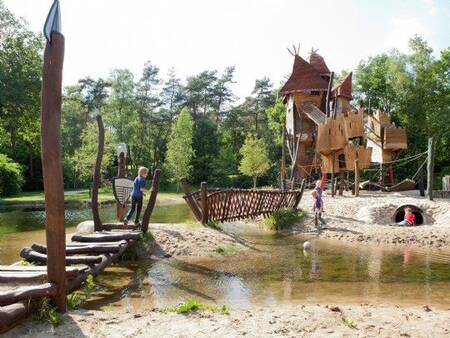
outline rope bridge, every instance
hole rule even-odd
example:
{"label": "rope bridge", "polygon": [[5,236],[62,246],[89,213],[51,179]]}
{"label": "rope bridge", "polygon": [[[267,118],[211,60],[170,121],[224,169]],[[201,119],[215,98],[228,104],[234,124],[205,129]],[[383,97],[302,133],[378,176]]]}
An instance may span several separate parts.
{"label": "rope bridge", "polygon": [[287,208],[296,209],[301,200],[305,186],[305,179],[303,181],[300,189],[284,191],[280,190],[258,190],[236,189],[207,189],[207,182],[202,182],[200,190],[193,193],[189,192],[187,181],[184,177],[181,181],[182,187],[185,194],[183,197],[194,214],[197,220],[205,224],[211,221],[227,222],[240,220],[249,218],[253,219],[258,216],[266,217],[276,210]]}

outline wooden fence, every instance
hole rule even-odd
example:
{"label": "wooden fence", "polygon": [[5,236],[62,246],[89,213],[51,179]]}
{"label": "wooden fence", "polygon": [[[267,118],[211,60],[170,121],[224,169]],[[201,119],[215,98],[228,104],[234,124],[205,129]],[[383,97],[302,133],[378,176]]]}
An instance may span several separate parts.
{"label": "wooden fence", "polygon": [[303,180],[300,189],[284,191],[280,190],[258,190],[236,189],[214,189],[208,190],[206,182],[202,182],[200,190],[193,193],[189,193],[187,182],[184,177],[181,182],[185,194],[183,197],[191,209],[198,221],[205,224],[211,221],[227,222],[245,219],[252,219],[260,215],[266,217],[275,210],[286,208],[296,209],[301,200],[305,186],[305,180]]}

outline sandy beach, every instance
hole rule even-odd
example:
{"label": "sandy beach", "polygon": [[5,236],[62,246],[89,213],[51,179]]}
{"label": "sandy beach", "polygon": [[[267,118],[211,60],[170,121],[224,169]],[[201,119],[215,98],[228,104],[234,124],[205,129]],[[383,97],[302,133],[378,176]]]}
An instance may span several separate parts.
{"label": "sandy beach", "polygon": [[[305,222],[294,227],[293,233],[308,233],[322,238],[349,242],[353,242],[401,246],[427,247],[431,248],[450,249],[450,199],[437,199],[430,201],[424,197],[419,196],[418,191],[413,191],[390,193],[384,193],[372,191],[361,191],[359,197],[355,197],[346,191],[343,196],[332,197],[328,192],[324,192],[324,213],[323,217],[327,223],[327,229],[319,231],[315,228],[311,213],[311,200],[310,191],[306,190],[299,207],[307,212]],[[416,227],[409,227],[391,226],[395,224],[392,218],[394,211],[399,207],[408,204],[415,205],[423,210],[424,224]]]}
{"label": "sandy beach", "polygon": [[57,327],[42,323],[26,324],[7,333],[4,338],[27,337],[39,338],[51,337],[214,337],[357,337],[448,337],[450,333],[450,309],[437,309],[426,307],[409,307],[403,308],[387,305],[376,306],[366,304],[356,305],[340,304],[318,305],[285,305],[261,308],[256,306],[250,310],[232,309],[229,315],[203,312],[186,315],[171,313],[162,313],[158,309],[142,313],[119,311],[104,312],[81,310],[72,311],[66,316],[63,324]]}

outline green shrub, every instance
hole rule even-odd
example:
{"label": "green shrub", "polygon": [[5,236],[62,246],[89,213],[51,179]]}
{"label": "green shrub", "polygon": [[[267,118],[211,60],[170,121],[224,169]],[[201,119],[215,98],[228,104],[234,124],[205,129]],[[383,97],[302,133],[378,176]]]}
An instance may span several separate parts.
{"label": "green shrub", "polygon": [[264,226],[272,230],[282,230],[291,226],[296,223],[300,222],[304,216],[303,212],[301,210],[287,209],[281,209],[275,211],[268,217],[263,222]]}
{"label": "green shrub", "polygon": [[19,164],[14,162],[4,154],[0,154],[0,197],[10,196],[16,194],[21,191],[21,189],[24,183],[24,179],[22,176],[22,169]]}
{"label": "green shrub", "polygon": [[225,245],[221,245],[216,248],[215,251],[220,254],[224,256],[233,256],[237,254],[241,251],[242,248],[239,246],[235,244],[229,244]]}
{"label": "green shrub", "polygon": [[34,315],[34,319],[37,321],[43,322],[47,322],[55,326],[56,326],[60,325],[63,321],[63,316],[61,315],[57,312],[55,307],[50,304],[50,302],[49,298],[44,298],[41,302],[38,309],[37,313]]}

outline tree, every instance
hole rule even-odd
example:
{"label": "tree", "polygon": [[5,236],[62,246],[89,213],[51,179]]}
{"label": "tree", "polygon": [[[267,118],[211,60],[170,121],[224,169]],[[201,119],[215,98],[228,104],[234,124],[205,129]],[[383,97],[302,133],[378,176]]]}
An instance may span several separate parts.
{"label": "tree", "polygon": [[4,154],[0,154],[0,197],[2,197],[16,194],[16,193],[20,192],[22,186],[24,182],[22,175],[22,169],[19,164],[14,162]]}
{"label": "tree", "polygon": [[242,157],[239,168],[239,171],[243,174],[247,176],[253,177],[253,185],[256,189],[257,178],[263,176],[270,168],[269,160],[265,144],[261,139],[256,139],[253,135],[249,135],[246,139],[245,142],[240,151]]}
{"label": "tree", "polygon": [[173,182],[177,182],[182,177],[189,177],[192,172],[192,160],[194,155],[194,151],[192,146],[193,142],[193,120],[191,114],[187,108],[183,108],[180,114],[172,126],[167,148],[166,166],[172,177],[169,179]]}

